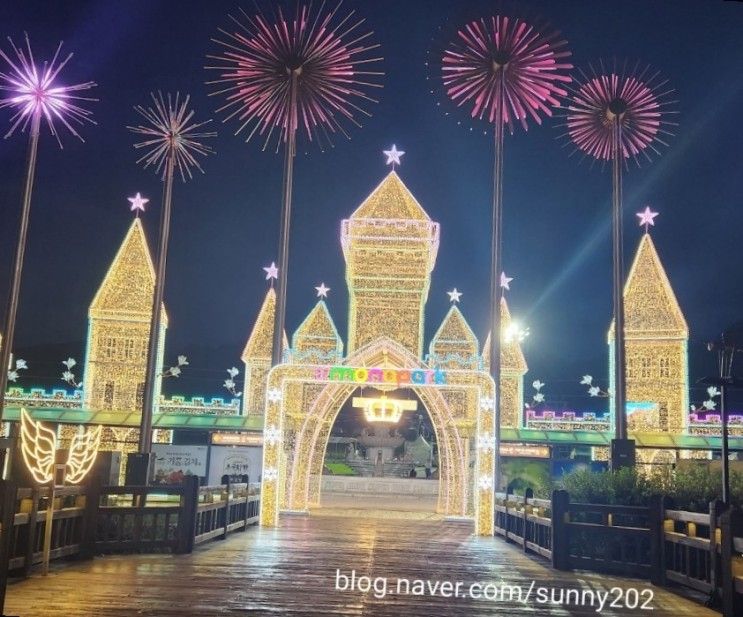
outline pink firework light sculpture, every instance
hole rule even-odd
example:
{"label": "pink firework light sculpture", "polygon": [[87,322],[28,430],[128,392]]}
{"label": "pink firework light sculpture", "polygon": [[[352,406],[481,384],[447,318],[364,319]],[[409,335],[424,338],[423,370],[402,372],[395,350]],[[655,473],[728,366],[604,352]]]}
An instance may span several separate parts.
{"label": "pink firework light sculpture", "polygon": [[676,125],[667,118],[675,112],[672,108],[676,101],[671,98],[673,91],[666,80],[648,67],[643,70],[627,70],[627,65],[620,71],[615,67],[608,72],[600,62],[600,74],[590,69],[590,74],[581,73],[581,78],[572,92],[565,115],[566,135],[580,151],[596,160],[612,163],[613,318],[615,336],[612,359],[612,390],[615,425],[615,438],[612,442],[612,466],[621,466],[634,463],[634,442],[628,439],[626,408],[624,302],[623,295],[624,281],[622,217],[623,213],[622,168],[631,157],[639,164],[640,155],[651,161],[651,152],[659,156],[658,144],[668,146],[665,137],[672,135],[668,127]]}
{"label": "pink firework light sculpture", "polygon": [[299,5],[291,15],[279,8],[271,19],[260,12],[252,16],[242,11],[239,18],[229,16],[236,27],[235,31],[219,30],[221,36],[212,40],[222,47],[221,54],[207,56],[218,63],[205,68],[219,72],[218,78],[207,83],[218,87],[212,94],[226,97],[226,101],[216,112],[225,114],[224,121],[236,120],[239,124],[235,134],[246,132],[246,142],[260,136],[265,151],[273,140],[277,151],[283,147],[285,152],[281,222],[280,226],[277,293],[272,359],[274,366],[282,361],[282,334],[284,330],[288,258],[294,162],[298,132],[322,148],[340,134],[348,138],[347,125],[361,126],[359,116],[370,116],[367,105],[378,102],[369,92],[382,86],[378,81],[383,72],[371,70],[382,59],[372,54],[380,45],[370,41],[374,33],[361,30],[364,20],[355,17],[354,10],[340,17],[341,1],[333,9],[327,11],[323,2],[316,11],[311,5]]}
{"label": "pink firework light sculpture", "polygon": [[495,386],[495,484],[498,491],[501,484],[500,455],[500,410],[501,336],[500,308],[503,291],[500,281],[502,270],[502,224],[504,127],[508,126],[511,134],[518,123],[526,131],[530,120],[541,125],[542,115],[552,116],[552,107],[559,107],[561,98],[569,94],[564,86],[572,81],[568,71],[573,68],[566,60],[571,54],[560,34],[545,28],[538,28],[521,19],[497,15],[472,21],[459,30],[453,43],[444,51],[441,64],[443,84],[449,98],[459,107],[469,107],[472,118],[486,121],[494,126],[495,149],[493,184],[492,235],[491,239],[490,320],[492,330],[490,354],[490,371]]}
{"label": "pink firework light sculpture", "polygon": [[136,162],[146,168],[153,168],[164,183],[157,256],[157,267],[151,319],[139,441],[139,452],[142,458],[142,464],[137,469],[141,470],[142,476],[136,479],[144,483],[148,482],[149,456],[152,444],[152,419],[156,380],[160,367],[157,366],[161,324],[171,213],[173,180],[176,168],[184,182],[193,177],[192,169],[204,172],[198,159],[215,152],[210,146],[204,144],[201,140],[215,137],[216,133],[201,130],[212,120],[194,121],[195,112],[191,109],[189,96],[151,93],[152,107],[134,106],[135,110],[146,123],[127,127],[133,133],[143,136],[144,140],[134,144],[134,149],[143,152]]}
{"label": "pink firework light sculpture", "polygon": [[7,369],[14,342],[14,334],[28,228],[33,187],[34,183],[41,122],[45,122],[61,148],[61,138],[55,123],[59,123],[75,137],[83,139],[76,127],[88,123],[95,124],[90,111],[80,106],[80,102],[97,100],[77,94],[95,86],[95,82],[86,82],[73,85],[65,85],[59,81],[60,74],[72,57],[71,53],[60,60],[61,42],[51,60],[38,65],[31,49],[29,38],[25,34],[25,48],[19,47],[9,38],[12,55],[0,48],[0,58],[4,65],[0,70],[0,109],[10,108],[13,112],[10,121],[11,125],[4,138],[10,138],[17,130],[29,132],[28,153],[18,237],[12,270],[7,310],[3,332],[4,338],[0,354],[0,420],[2,416],[8,376]]}
{"label": "pink firework light sculpture", "polygon": [[651,160],[650,152],[660,156],[656,143],[668,146],[664,138],[673,135],[669,128],[676,125],[666,119],[669,114],[674,113],[670,107],[677,102],[668,98],[674,91],[667,88],[667,80],[661,79],[659,72],[651,73],[649,67],[638,74],[614,71],[606,74],[602,65],[602,74],[582,75],[581,83],[574,89],[566,114],[567,134],[577,148],[585,154],[601,161],[613,161],[616,147],[620,150],[620,160],[632,158],[638,162],[640,154]]}

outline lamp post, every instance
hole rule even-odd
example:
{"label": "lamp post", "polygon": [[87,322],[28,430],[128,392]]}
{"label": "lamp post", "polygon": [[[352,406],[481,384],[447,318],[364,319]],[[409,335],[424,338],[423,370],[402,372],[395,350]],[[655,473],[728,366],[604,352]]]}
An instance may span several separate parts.
{"label": "lamp post", "polygon": [[730,504],[729,463],[729,447],[727,405],[727,392],[729,388],[738,388],[743,387],[743,379],[734,377],[732,372],[735,354],[743,351],[743,320],[725,330],[717,341],[707,343],[707,349],[717,353],[718,370],[719,376],[703,378],[700,383],[718,387],[720,391],[721,445],[722,473],[722,500],[727,508]]}

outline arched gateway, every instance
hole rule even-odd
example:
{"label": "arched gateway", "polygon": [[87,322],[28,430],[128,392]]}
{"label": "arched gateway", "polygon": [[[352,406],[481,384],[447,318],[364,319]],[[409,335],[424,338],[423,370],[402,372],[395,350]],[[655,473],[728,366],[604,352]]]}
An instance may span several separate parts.
{"label": "arched gateway", "polygon": [[[267,526],[276,525],[281,512],[305,512],[319,503],[323,464],[331,428],[342,406],[358,387],[374,390],[412,390],[428,411],[436,434],[439,456],[439,486],[437,511],[447,516],[473,518],[476,534],[493,534],[494,419],[493,384],[477,339],[457,306],[452,306],[429,345],[428,354],[423,354],[423,315],[439,241],[439,225],[432,221],[393,170],[342,226],[341,242],[347,265],[346,274],[350,298],[347,355],[325,302],[321,298],[291,339],[285,342],[284,363],[269,370],[275,295],[270,289],[242,356],[246,365],[245,414],[264,414],[264,434],[261,523]],[[516,340],[503,343],[503,398],[501,409],[503,426],[517,426],[522,406],[522,378],[527,368]],[[504,327],[508,328],[509,315],[505,302],[502,306]]]}

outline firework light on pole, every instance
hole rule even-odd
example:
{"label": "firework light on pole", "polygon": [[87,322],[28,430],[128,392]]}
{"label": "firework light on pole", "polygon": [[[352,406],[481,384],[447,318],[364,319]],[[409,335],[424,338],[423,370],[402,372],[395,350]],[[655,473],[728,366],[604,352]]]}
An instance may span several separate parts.
{"label": "firework light on pole", "polygon": [[667,145],[665,138],[672,134],[670,128],[676,124],[667,119],[673,112],[672,90],[658,72],[651,71],[649,67],[640,71],[636,65],[633,70],[614,68],[608,72],[601,62],[598,74],[591,68],[589,73],[582,72],[581,77],[572,91],[565,115],[566,136],[574,143],[576,149],[593,158],[605,162],[611,161],[612,171],[613,315],[614,319],[613,388],[616,440],[627,440],[625,361],[624,301],[623,296],[624,279],[622,227],[622,169],[631,157],[639,164],[641,156],[650,161],[653,154],[660,155],[659,146]]}
{"label": "firework light on pole", "polygon": [[500,487],[499,445],[500,441],[500,367],[501,329],[500,306],[503,291],[499,281],[502,269],[502,222],[504,130],[506,126],[512,134],[517,124],[526,130],[530,120],[540,124],[543,115],[552,116],[552,108],[560,106],[560,98],[568,95],[563,86],[572,80],[567,73],[573,66],[564,60],[570,56],[566,41],[556,32],[533,26],[520,19],[503,16],[493,16],[472,21],[459,30],[455,39],[444,51],[441,63],[442,79],[447,95],[457,106],[468,109],[472,118],[485,121],[493,125],[495,140],[492,222],[490,294],[490,322],[492,329],[490,355],[490,371],[494,380],[496,405],[495,426],[496,486]]}
{"label": "firework light on pole", "polygon": [[126,127],[134,133],[143,136],[143,140],[134,144],[135,149],[143,152],[137,161],[145,168],[152,167],[164,182],[157,256],[157,266],[151,319],[139,444],[139,452],[145,454],[151,452],[152,438],[152,419],[155,385],[159,368],[157,362],[160,339],[161,318],[171,214],[173,180],[176,169],[184,182],[192,177],[193,168],[203,172],[198,158],[213,153],[213,149],[200,140],[217,136],[215,132],[208,132],[201,129],[211,121],[194,121],[195,112],[189,107],[190,96],[151,94],[153,104],[149,107],[135,106],[135,110],[146,124]]}
{"label": "firework light on pole", "polygon": [[244,134],[247,141],[259,138],[265,151],[273,142],[277,151],[284,147],[283,193],[280,230],[277,293],[272,359],[274,365],[281,363],[286,301],[286,291],[294,161],[299,133],[322,148],[333,143],[333,138],[339,135],[349,137],[348,126],[362,126],[358,117],[369,116],[368,105],[377,102],[369,93],[380,86],[381,72],[372,70],[381,59],[373,53],[379,46],[371,41],[373,33],[362,29],[364,20],[356,17],[353,11],[340,15],[340,2],[333,10],[326,10],[324,2],[317,9],[301,4],[290,15],[280,8],[270,17],[260,12],[252,16],[244,12],[238,17],[229,16],[233,23],[231,30],[220,29],[218,37],[212,40],[221,46],[220,54],[207,56],[216,63],[205,68],[218,72],[218,77],[208,83],[217,87],[212,94],[224,97],[225,102],[217,111],[224,114],[224,122],[234,120],[239,124],[235,134]]}
{"label": "firework light on pole", "polygon": [[12,352],[21,278],[28,230],[29,215],[36,168],[39,136],[42,121],[62,147],[59,125],[81,140],[77,127],[86,123],[95,124],[90,111],[79,104],[96,100],[78,94],[94,87],[93,81],[65,86],[60,79],[60,74],[72,57],[71,53],[62,59],[60,55],[63,43],[59,44],[51,61],[37,64],[32,52],[29,40],[26,34],[25,48],[16,46],[10,38],[11,55],[0,48],[0,58],[3,62],[0,72],[0,109],[9,108],[12,112],[11,125],[4,138],[9,138],[18,130],[29,133],[29,140],[24,188],[17,244],[12,269],[7,309],[3,331],[4,337],[0,352],[0,417],[1,419],[7,385],[9,360]]}

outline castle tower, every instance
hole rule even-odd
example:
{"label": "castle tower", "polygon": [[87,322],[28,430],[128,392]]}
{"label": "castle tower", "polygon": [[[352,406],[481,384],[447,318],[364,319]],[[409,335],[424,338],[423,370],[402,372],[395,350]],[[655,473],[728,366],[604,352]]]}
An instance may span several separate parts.
{"label": "castle tower", "polygon": [[334,364],[340,362],[343,355],[342,351],[343,345],[326,304],[323,300],[319,300],[313,309],[295,332],[292,339],[292,362]]}
{"label": "castle tower", "polygon": [[[104,410],[134,412],[142,409],[155,275],[154,267],[140,218],[135,218],[89,308],[89,320],[83,389],[84,407],[95,411]],[[162,366],[165,335],[168,321],[164,306],[156,366]],[[160,380],[156,380],[155,401],[160,398]]]}
{"label": "castle tower", "polygon": [[348,219],[342,222],[341,239],[346,266],[346,279],[349,289],[350,303],[347,353],[351,354],[360,347],[382,336],[387,336],[409,350],[418,357],[422,357],[424,318],[424,308],[430,285],[430,275],[435,263],[439,240],[439,225],[432,221],[401,180],[396,172],[392,170]]}
{"label": "castle tower", "polygon": [[459,309],[456,305],[452,305],[430,343],[428,361],[433,367],[445,369],[477,369],[479,365],[479,348],[477,338]]}
{"label": "castle tower", "polygon": [[[268,374],[271,367],[274,325],[274,319],[276,304],[276,292],[272,286],[267,292],[255,323],[244,348],[241,358],[245,366],[245,379],[243,399],[243,414],[263,414],[264,410],[266,389]],[[288,342],[284,333],[284,350],[288,349]]]}
{"label": "castle tower", "polygon": [[[528,369],[520,344],[518,337],[512,333],[512,320],[506,300],[502,297],[500,306],[501,312],[501,329],[502,333],[501,354],[501,426],[505,428],[520,428],[523,423],[523,377]],[[483,369],[488,370],[490,366],[490,341],[491,333],[488,333],[483,349]]]}
{"label": "castle tower", "polygon": [[[650,235],[646,232],[642,237],[624,288],[626,357],[626,384],[630,430],[660,431],[680,434],[686,425],[689,387],[687,346],[688,342],[688,327]],[[612,320],[608,334],[610,366],[609,375],[613,376],[614,324]],[[610,378],[610,391],[614,389],[613,377]],[[614,399],[610,409],[615,413]]]}

